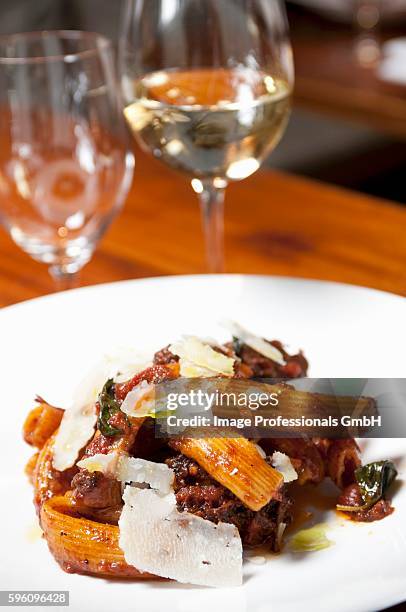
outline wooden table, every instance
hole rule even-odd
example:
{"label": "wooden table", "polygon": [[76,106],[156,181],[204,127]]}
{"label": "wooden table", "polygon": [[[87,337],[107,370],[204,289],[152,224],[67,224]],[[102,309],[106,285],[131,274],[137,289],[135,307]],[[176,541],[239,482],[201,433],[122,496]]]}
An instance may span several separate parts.
{"label": "wooden table", "polygon": [[[335,115],[349,120],[363,123],[374,129],[399,137],[406,138],[406,86],[386,82],[380,79],[375,68],[362,68],[356,60],[355,49],[356,31],[350,24],[342,25],[329,21],[298,7],[290,6],[289,13],[292,42],[294,51],[296,72],[295,98],[298,105],[316,111]],[[380,35],[382,42],[393,37],[404,36],[406,29],[405,23],[400,23],[397,28],[383,29]]]}
{"label": "wooden table", "polygon": [[[285,174],[263,171],[245,181],[231,186],[227,195],[226,214],[227,271],[283,275],[332,280],[372,287],[406,295],[406,208]],[[199,212],[196,198],[185,178],[162,166],[156,161],[137,152],[137,168],[132,189],[125,208],[105,237],[91,262],[83,270],[81,284],[85,285],[139,277],[174,274],[203,273],[205,269]],[[29,259],[2,230],[0,236],[0,306],[6,305],[52,292],[54,288],[45,266]]]}

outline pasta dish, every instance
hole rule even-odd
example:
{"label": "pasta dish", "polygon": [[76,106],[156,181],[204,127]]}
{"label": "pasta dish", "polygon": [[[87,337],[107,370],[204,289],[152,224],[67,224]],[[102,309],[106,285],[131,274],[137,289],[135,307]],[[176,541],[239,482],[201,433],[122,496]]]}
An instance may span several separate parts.
{"label": "pasta dish", "polygon": [[307,376],[308,363],[303,353],[290,355],[280,341],[267,341],[234,324],[230,342],[222,344],[187,336],[156,353],[151,361],[138,367],[106,364],[87,376],[77,390],[69,408],[63,410],[39,398],[24,423],[24,439],[37,450],[28,463],[26,470],[34,489],[34,501],[42,529],[51,552],[64,571],[105,577],[135,579],[172,579],[180,582],[211,586],[234,586],[242,583],[243,549],[261,547],[276,553],[283,549],[284,534],[291,521],[295,503],[294,488],[330,479],[337,486],[337,509],[353,521],[367,522],[382,519],[394,511],[385,495],[396,474],[393,464],[386,460],[362,466],[359,447],[354,439],[294,438],[270,438],[254,440],[244,437],[156,437],[151,407],[157,385],[182,378],[223,378],[248,379],[271,378],[293,379]]}

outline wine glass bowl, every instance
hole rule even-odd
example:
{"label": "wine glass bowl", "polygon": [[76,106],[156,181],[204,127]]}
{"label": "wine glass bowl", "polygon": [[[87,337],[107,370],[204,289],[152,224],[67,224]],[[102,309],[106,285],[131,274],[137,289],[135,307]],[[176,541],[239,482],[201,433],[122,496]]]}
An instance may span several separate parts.
{"label": "wine glass bowl", "polygon": [[224,189],[230,181],[242,180],[253,174],[280,140],[288,121],[293,83],[293,63],[283,2],[278,0],[159,0],[127,0],[120,47],[120,66],[125,104],[125,117],[141,147],[165,163],[190,177],[194,191],[199,194],[202,208],[209,265],[212,270],[221,271],[223,264],[222,237]]}
{"label": "wine glass bowl", "polygon": [[140,102],[135,102],[126,107],[124,114],[142,146],[169,165],[198,179],[219,178],[227,181],[244,179],[257,170],[269,151],[277,144],[286,124],[290,102],[290,90],[284,82],[255,72],[251,75],[244,67],[238,67],[232,70],[218,69],[203,69],[190,72],[158,72],[146,77],[139,83],[135,93]]}
{"label": "wine glass bowl", "polygon": [[62,281],[69,281],[91,257],[98,242],[123,203],[131,182],[133,167],[133,156],[129,149],[125,123],[122,117],[122,103],[118,94],[110,41],[96,34],[77,32],[41,32],[0,37],[0,215],[3,224],[17,244],[34,259],[48,264],[54,277]]}

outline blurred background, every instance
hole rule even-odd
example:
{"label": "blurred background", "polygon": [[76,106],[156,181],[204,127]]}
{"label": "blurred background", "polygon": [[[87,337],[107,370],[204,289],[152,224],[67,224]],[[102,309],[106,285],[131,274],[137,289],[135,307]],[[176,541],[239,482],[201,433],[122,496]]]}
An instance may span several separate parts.
{"label": "blurred background", "polygon": [[[294,111],[286,135],[269,162],[270,166],[406,204],[406,188],[404,178],[406,167],[406,19],[406,0],[292,0],[288,5],[297,76]],[[97,31],[117,40],[120,17],[120,0],[0,0],[0,32],[7,33],[53,28],[80,29]]]}

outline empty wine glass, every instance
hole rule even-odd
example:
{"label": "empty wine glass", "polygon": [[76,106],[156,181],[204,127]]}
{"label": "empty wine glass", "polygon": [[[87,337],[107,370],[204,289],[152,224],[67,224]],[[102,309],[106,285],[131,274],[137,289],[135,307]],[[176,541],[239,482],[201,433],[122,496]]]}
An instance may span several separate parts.
{"label": "empty wine glass", "polygon": [[[254,173],[281,138],[288,120],[293,82],[293,64],[284,2],[279,0],[126,0],[120,45],[120,68],[128,122],[141,146],[163,162],[189,175],[194,191],[199,194],[205,230],[208,263],[211,271],[221,271],[223,267],[223,210],[224,190],[229,182],[244,179]],[[251,204],[247,200],[247,214]]]}
{"label": "empty wine glass", "polygon": [[110,41],[96,34],[68,31],[59,31],[0,36],[0,215],[2,223],[16,243],[33,258],[49,265],[51,274],[62,285],[67,286],[82,267],[90,259],[99,240],[122,205],[130,185],[133,171],[133,156],[129,148],[126,126],[122,114],[122,102],[118,92]]}

